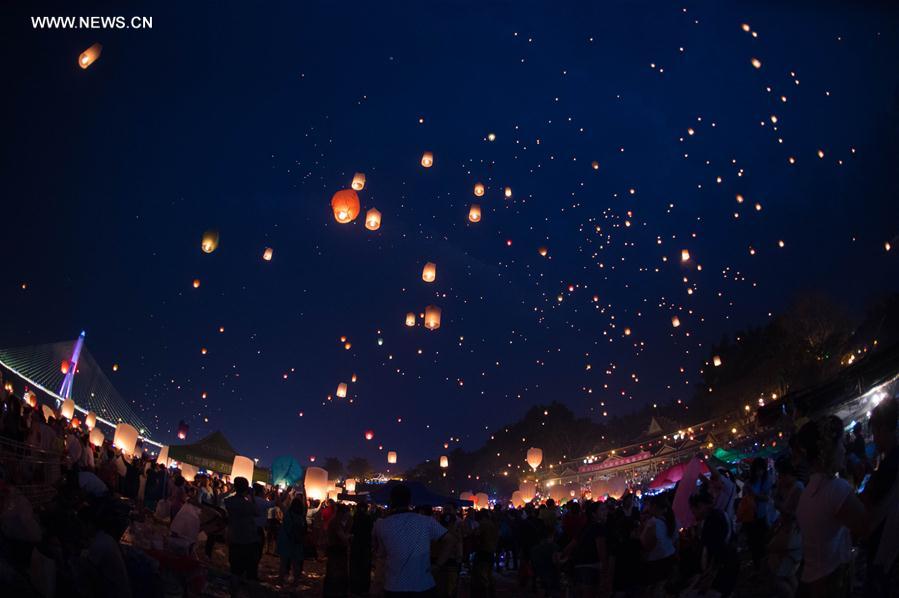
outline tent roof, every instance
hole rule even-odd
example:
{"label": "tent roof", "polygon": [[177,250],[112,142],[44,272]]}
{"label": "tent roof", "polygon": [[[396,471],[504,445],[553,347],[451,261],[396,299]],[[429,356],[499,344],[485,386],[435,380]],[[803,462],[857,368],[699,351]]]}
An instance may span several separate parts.
{"label": "tent roof", "polygon": [[[234,457],[239,455],[227,439],[220,431],[216,431],[196,442],[191,444],[169,446],[168,457],[173,460],[186,463],[225,475],[230,475]],[[268,469],[257,467],[254,470],[253,481],[270,483],[270,473]]]}

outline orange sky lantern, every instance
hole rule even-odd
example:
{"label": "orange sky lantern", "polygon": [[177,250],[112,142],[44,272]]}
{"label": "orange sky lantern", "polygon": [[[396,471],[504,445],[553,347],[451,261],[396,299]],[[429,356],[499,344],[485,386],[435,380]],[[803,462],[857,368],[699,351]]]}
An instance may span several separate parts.
{"label": "orange sky lantern", "polygon": [[352,190],[359,191],[363,190],[366,182],[366,178],[364,173],[357,172],[354,176],[351,184]]}
{"label": "orange sky lantern", "polygon": [[426,282],[434,282],[436,278],[436,265],[432,262],[427,262],[424,266],[422,272],[422,280]]}
{"label": "orange sky lantern", "polygon": [[201,250],[205,253],[209,254],[217,249],[219,242],[219,233],[214,230],[208,230],[203,233],[201,244]]}
{"label": "orange sky lantern", "polygon": [[422,154],[421,160],[421,165],[425,168],[429,168],[433,166],[434,162],[434,157],[432,152],[427,151]]}
{"label": "orange sky lantern", "polygon": [[99,43],[95,43],[79,55],[78,62],[79,66],[83,69],[86,69],[90,66],[100,57],[103,46]]}
{"label": "orange sky lantern", "polygon": [[430,330],[435,330],[439,328],[441,323],[441,317],[442,309],[436,306],[430,305],[426,307],[424,321],[424,326]]}
{"label": "orange sky lantern", "polygon": [[543,453],[542,449],[533,447],[528,449],[526,457],[526,460],[530,467],[535,471],[539,466],[542,462],[543,458]]}
{"label": "orange sky lantern", "polygon": [[479,182],[474,185],[474,195],[478,197],[482,197],[483,196],[485,192],[485,188],[483,184]]}
{"label": "orange sky lantern", "polygon": [[366,229],[373,231],[378,230],[381,225],[381,212],[374,208],[370,208],[366,214],[365,225]]}
{"label": "orange sky lantern", "polygon": [[397,455],[396,451],[388,451],[387,456],[387,460],[388,464],[396,464],[397,462]]}
{"label": "orange sky lantern", "polygon": [[263,253],[263,260],[267,261],[271,261],[271,260],[273,256],[273,249],[270,247],[266,247]]}
{"label": "orange sky lantern", "polygon": [[408,312],[405,319],[405,323],[407,327],[414,327],[416,323],[416,316],[414,312]]}
{"label": "orange sky lantern", "polygon": [[479,204],[471,204],[468,216],[469,221],[474,222],[479,222],[481,219],[481,209]]}
{"label": "orange sky lantern", "polygon": [[358,215],[360,211],[360,201],[357,193],[351,189],[345,189],[337,192],[332,196],[331,205],[335,220],[340,223],[345,224],[353,221]]}

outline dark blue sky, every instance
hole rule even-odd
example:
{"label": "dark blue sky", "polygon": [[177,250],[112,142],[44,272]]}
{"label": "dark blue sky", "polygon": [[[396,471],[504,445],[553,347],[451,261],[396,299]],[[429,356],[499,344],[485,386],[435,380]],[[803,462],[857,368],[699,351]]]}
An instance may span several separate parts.
{"label": "dark blue sky", "polygon": [[[192,439],[221,428],[241,452],[268,461],[279,454],[365,456],[381,464],[377,444],[399,452],[401,466],[441,454],[451,437],[475,449],[489,430],[518,417],[532,404],[557,400],[598,420],[649,403],[690,398],[710,342],[743,326],[762,324],[800,291],[824,290],[856,310],[873,294],[896,289],[897,257],[882,245],[898,233],[896,168],[899,127],[899,13],[888,3],[755,3],[579,2],[209,3],[166,3],[3,7],[2,214],[5,236],[2,284],[2,345],[46,343],[87,334],[87,346],[120,392],[136,404],[161,441],[171,441],[180,418],[190,422]],[[150,31],[34,31],[30,15],[152,15]],[[358,170],[368,175],[361,205],[380,209],[384,225],[376,232],[334,222],[328,201]],[[443,307],[443,324],[438,331],[404,327],[404,315],[430,304]],[[95,41],[104,44],[102,57],[86,71],[76,67],[77,55]],[[478,225],[465,219],[478,180],[487,186]],[[202,232],[218,228],[221,244],[211,256],[199,251]],[[427,285],[419,276],[426,260],[437,263],[437,282]],[[326,400],[355,373],[348,400]],[[418,164],[422,151],[434,151],[437,164],[427,171]],[[267,245],[275,250],[271,263],[260,258]]]}

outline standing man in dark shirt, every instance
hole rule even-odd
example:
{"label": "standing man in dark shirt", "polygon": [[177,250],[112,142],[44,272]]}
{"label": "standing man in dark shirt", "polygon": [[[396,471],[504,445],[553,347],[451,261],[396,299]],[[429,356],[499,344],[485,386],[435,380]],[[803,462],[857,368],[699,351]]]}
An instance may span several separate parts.
{"label": "standing man in dark shirt", "polygon": [[254,581],[258,580],[258,567],[260,552],[259,538],[256,525],[257,507],[250,489],[248,479],[238,476],[234,481],[234,494],[225,499],[224,503],[228,516],[228,537],[230,570],[232,574],[232,585],[244,577]]}
{"label": "standing man in dark shirt", "polygon": [[731,539],[730,525],[724,512],[714,506],[714,499],[708,492],[701,492],[691,496],[689,501],[691,510],[700,528],[699,536],[701,550],[699,579],[693,587],[703,592],[709,589],[717,590],[723,598],[729,596],[734,589],[739,571],[739,561]]}
{"label": "standing man in dark shirt", "polygon": [[869,425],[872,432],[877,453],[881,456],[880,464],[871,476],[860,498],[865,506],[869,523],[868,528],[870,532],[865,544],[868,563],[868,573],[865,586],[865,596],[885,596],[888,569],[875,562],[883,536],[885,522],[890,512],[890,508],[895,509],[896,505],[892,504],[891,497],[899,472],[899,443],[896,435],[897,419],[899,408],[895,399],[886,398],[872,411]]}

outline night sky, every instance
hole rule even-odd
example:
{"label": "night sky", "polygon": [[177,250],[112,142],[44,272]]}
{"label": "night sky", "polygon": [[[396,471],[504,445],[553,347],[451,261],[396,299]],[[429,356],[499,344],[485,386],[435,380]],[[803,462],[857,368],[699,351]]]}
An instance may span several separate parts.
{"label": "night sky", "polygon": [[[2,10],[2,254],[0,346],[29,345],[72,339],[86,329],[86,345],[120,393],[136,406],[157,441],[172,442],[179,419],[190,423],[190,441],[220,428],[240,452],[269,464],[276,455],[366,457],[379,467],[395,449],[401,468],[444,453],[443,443],[474,450],[494,428],[519,417],[532,405],[557,400],[598,421],[648,404],[690,399],[712,342],[743,327],[763,324],[801,291],[824,291],[855,311],[876,293],[897,289],[899,214],[899,12],[891,3],[765,2],[620,2],[247,2],[50,4],[6,3]],[[30,15],[152,15],[153,30],[32,30]],[[336,223],[329,204],[332,193],[348,187],[355,171],[366,174],[361,216],[348,226]],[[436,331],[404,326],[405,314],[440,305],[443,325]],[[85,71],[76,64],[79,53],[99,41],[103,55]],[[199,246],[205,229],[220,231],[219,249],[206,255]],[[380,231],[365,230],[363,213],[374,206],[384,215]],[[422,265],[437,263],[436,282],[422,282]],[[466,219],[471,202],[482,205],[481,223]],[[436,156],[431,169],[419,165],[424,150]],[[350,385],[346,400],[334,397],[339,382]],[[486,185],[485,197],[473,197],[476,182]]]}

